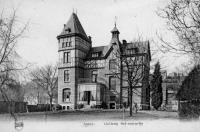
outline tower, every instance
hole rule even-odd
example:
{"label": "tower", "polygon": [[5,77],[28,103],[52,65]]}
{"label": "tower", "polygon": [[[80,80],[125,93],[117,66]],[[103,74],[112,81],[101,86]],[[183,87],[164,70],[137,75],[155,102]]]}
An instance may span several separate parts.
{"label": "tower", "polygon": [[111,40],[111,44],[115,43],[116,45],[116,43],[119,44],[120,43],[119,39],[119,35],[120,33],[116,26],[116,22],[115,25],[113,29],[111,30],[112,36]]}
{"label": "tower", "polygon": [[83,78],[84,74],[84,62],[83,60],[86,56],[91,47],[91,39],[86,34],[76,14],[72,13],[67,23],[65,24],[63,29],[60,35],[57,36],[58,42],[59,63],[58,68],[58,103],[65,107],[67,109],[71,108],[72,109],[76,109],[77,105],[77,90],[78,82],[79,78]]}

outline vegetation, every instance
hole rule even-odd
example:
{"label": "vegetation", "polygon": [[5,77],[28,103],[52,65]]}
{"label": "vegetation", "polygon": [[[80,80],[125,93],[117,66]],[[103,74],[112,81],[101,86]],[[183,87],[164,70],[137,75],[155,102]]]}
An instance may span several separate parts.
{"label": "vegetation", "polygon": [[[0,92],[2,99],[6,102],[8,106],[10,106],[12,101],[16,99],[16,96],[19,96],[18,100],[23,100],[21,97],[21,88],[20,84],[16,81],[17,77],[16,76],[19,70],[24,70],[26,67],[21,66],[19,62],[19,56],[17,53],[15,48],[18,41],[22,36],[26,30],[28,24],[21,24],[17,19],[16,12],[15,9],[12,13],[8,14],[4,13],[3,11],[1,12],[0,21]],[[12,118],[13,116],[16,122],[17,118],[13,111],[10,111]],[[3,15],[6,14],[6,16]]]}
{"label": "vegetation", "polygon": [[163,49],[177,53],[182,53],[187,54],[192,56],[195,62],[199,62],[199,50],[200,48],[198,44],[200,43],[199,35],[200,25],[199,21],[200,21],[200,8],[199,0],[171,0],[167,6],[165,8],[158,11],[158,15],[165,19],[170,31],[174,32],[176,36],[178,41],[174,40],[175,42],[171,43],[173,42],[166,41],[162,38],[160,37],[164,45],[162,45]]}
{"label": "vegetation", "polygon": [[152,100],[151,105],[152,103],[152,105],[156,110],[160,107],[162,103],[162,98],[163,100],[162,95],[162,76],[160,70],[160,64],[158,61],[155,65],[155,67],[153,75],[153,79],[151,80],[152,92],[151,96]]}
{"label": "vegetation", "polygon": [[181,87],[177,94],[177,98],[180,102],[180,106],[179,113],[180,117],[185,117],[194,118],[199,117],[200,113],[200,81],[199,83],[200,77],[200,65],[196,66],[195,66],[184,80],[182,83]]}
{"label": "vegetation", "polygon": [[[124,84],[123,85],[123,91],[121,88],[120,95],[120,103],[122,106],[122,92],[124,92],[128,93],[128,105],[130,109],[130,116],[132,116],[133,106],[133,94],[136,94],[137,96],[141,96],[141,91],[138,90],[138,87],[141,87],[142,81],[143,80],[145,76],[143,70],[147,69],[146,63],[145,65],[143,62],[143,56],[141,55],[136,55],[138,49],[135,49],[134,54],[128,53],[125,49],[124,45],[118,43],[118,44],[113,46],[113,55],[116,59],[115,60],[115,68],[111,71],[117,78],[121,79]],[[134,43],[141,42],[141,40],[139,39]],[[122,88],[122,83],[121,86]],[[148,76],[147,74],[146,76]]]}
{"label": "vegetation", "polygon": [[49,98],[50,108],[52,108],[52,102],[54,97],[57,96],[57,83],[58,79],[57,74],[57,66],[48,65],[40,68],[38,68],[36,69],[31,72],[30,75],[32,79],[32,81],[36,84],[37,88],[41,88],[48,96]]}

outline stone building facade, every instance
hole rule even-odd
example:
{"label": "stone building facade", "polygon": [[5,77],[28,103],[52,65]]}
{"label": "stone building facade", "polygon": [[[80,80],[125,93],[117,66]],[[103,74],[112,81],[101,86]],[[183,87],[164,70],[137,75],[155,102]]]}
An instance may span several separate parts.
{"label": "stone building facade", "polygon": [[[135,87],[136,87],[138,93],[134,92],[133,97],[133,102],[137,102],[138,104],[149,105],[149,73],[151,56],[150,53],[150,46],[148,41],[140,42],[133,42],[127,43],[124,39],[122,43],[119,39],[119,35],[120,33],[117,28],[116,23],[111,33],[112,37],[110,42],[107,46],[103,46],[93,47],[92,44],[91,37],[87,36],[76,14],[73,12],[67,23],[64,27],[61,33],[57,36],[58,42],[59,63],[58,72],[58,103],[65,107],[67,109],[76,109],[81,103],[85,107],[98,106],[102,105],[102,103],[106,104],[109,108],[117,108],[120,104],[129,102],[128,101],[127,83],[123,80],[123,76],[121,68],[116,67],[116,62],[117,58],[116,54],[120,46],[122,51],[130,54],[132,58],[140,58],[142,61],[142,68],[140,68],[140,73],[142,76],[142,78]],[[119,71],[120,77],[116,76],[117,74],[113,72],[113,69],[117,69]]]}
{"label": "stone building facade", "polygon": [[176,97],[177,93],[181,86],[182,82],[183,81],[185,77],[184,75],[180,73],[177,73],[173,72],[175,73],[170,73],[164,78],[163,79],[162,87],[163,91],[163,99],[162,106],[165,107],[166,110],[170,110],[177,111],[178,109],[178,101]]}

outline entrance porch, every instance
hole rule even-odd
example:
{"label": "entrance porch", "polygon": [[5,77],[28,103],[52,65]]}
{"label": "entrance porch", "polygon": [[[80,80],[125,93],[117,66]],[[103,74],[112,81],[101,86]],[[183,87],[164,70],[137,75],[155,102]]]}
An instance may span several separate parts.
{"label": "entrance porch", "polygon": [[103,85],[99,83],[80,83],[82,84],[78,84],[78,105],[82,104],[85,107],[89,108],[93,107],[97,107],[101,105],[103,101],[104,103],[105,101],[105,89],[104,85]]}

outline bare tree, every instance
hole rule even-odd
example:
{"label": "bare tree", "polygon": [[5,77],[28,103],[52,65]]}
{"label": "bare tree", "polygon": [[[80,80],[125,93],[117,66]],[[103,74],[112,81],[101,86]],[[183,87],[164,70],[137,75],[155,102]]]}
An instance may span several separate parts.
{"label": "bare tree", "polygon": [[[14,10],[11,14],[11,15],[6,17],[5,18],[3,10],[0,16],[0,90],[1,96],[2,96],[4,101],[5,101],[9,106],[11,101],[6,92],[6,89],[9,84],[12,80],[12,78],[16,78],[14,76],[18,70],[24,69],[17,66],[19,63],[17,62],[17,58],[18,54],[16,52],[15,47],[17,43],[17,42],[22,36],[26,29],[28,24],[22,25],[24,26],[18,26],[20,25],[17,20],[16,11]],[[16,122],[17,119],[13,111],[10,111],[11,114],[14,118]]]}
{"label": "bare tree", "polygon": [[171,0],[167,6],[163,9],[158,10],[158,15],[165,19],[170,30],[174,32],[178,40],[179,41],[170,42],[165,40],[159,35],[160,40],[163,42],[162,45],[162,49],[166,50],[164,51],[169,51],[177,53],[187,54],[188,55],[192,55],[193,59],[194,59],[195,63],[199,63],[200,51],[200,1],[198,0]]}
{"label": "bare tree", "polygon": [[44,92],[43,92],[44,90],[34,82],[33,81],[29,81],[25,83],[23,87],[24,87],[25,91],[25,97],[24,97],[26,102],[30,103],[31,104],[40,104],[41,102],[41,96],[42,96]]}
{"label": "bare tree", "polygon": [[[139,96],[141,96],[141,91],[138,90],[139,87],[141,87],[142,82],[144,78],[144,70],[146,66],[143,59],[144,55],[143,53],[139,53],[137,47],[134,48],[132,47],[130,51],[126,49],[126,44],[119,44],[115,46],[112,47],[115,48],[116,48],[113,53],[114,55],[115,60],[114,65],[115,63],[115,67],[112,71],[112,72],[115,76],[121,80],[120,100],[120,105],[122,102],[122,97],[123,97],[122,93],[125,89],[128,93],[128,102],[130,109],[130,116],[132,116],[133,106],[133,93],[134,93]],[[140,43],[140,41],[132,43],[132,45],[134,45],[134,43]],[[124,85],[125,83],[125,87]]]}
{"label": "bare tree", "polygon": [[58,79],[57,74],[57,66],[48,65],[43,67],[42,67],[35,70],[30,73],[31,77],[32,77],[32,81],[34,82],[41,88],[45,91],[46,91],[47,95],[49,96],[50,108],[50,109],[52,108],[52,104],[53,98],[56,94],[57,88],[57,83]]}

